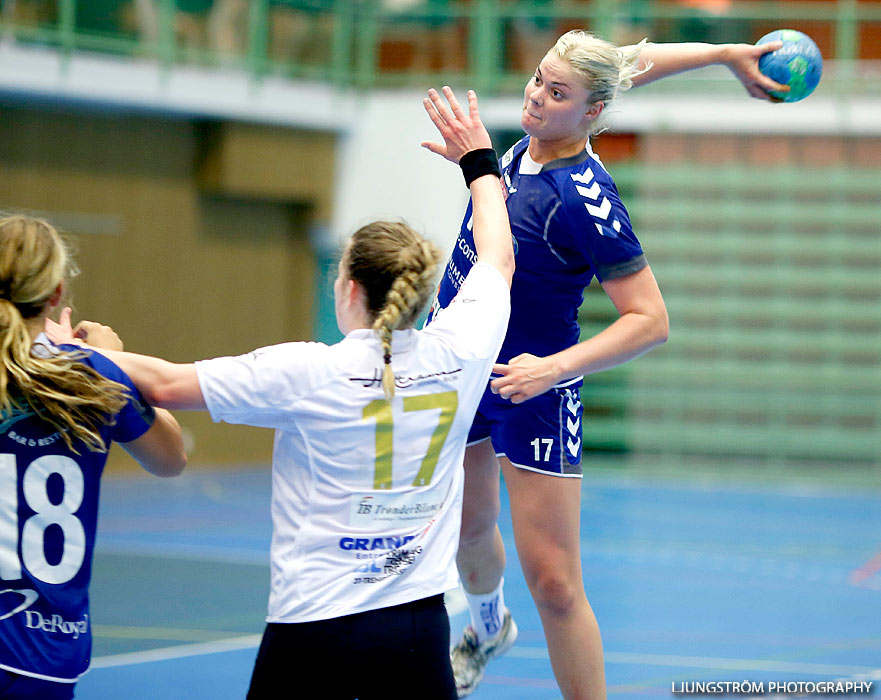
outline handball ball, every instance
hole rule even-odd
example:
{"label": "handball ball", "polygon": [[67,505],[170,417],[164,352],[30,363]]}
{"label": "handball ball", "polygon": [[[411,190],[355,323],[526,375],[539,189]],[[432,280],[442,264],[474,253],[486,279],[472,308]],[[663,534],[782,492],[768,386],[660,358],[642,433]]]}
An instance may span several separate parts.
{"label": "handball ball", "polygon": [[756,44],[763,44],[778,40],[783,42],[783,46],[777,50],[763,54],[759,60],[759,68],[765,75],[779,83],[790,86],[790,92],[771,91],[771,95],[785,102],[797,102],[811,94],[819,82],[822,71],[822,56],[815,42],[804,33],[789,29],[781,29],[769,33],[761,38]]}

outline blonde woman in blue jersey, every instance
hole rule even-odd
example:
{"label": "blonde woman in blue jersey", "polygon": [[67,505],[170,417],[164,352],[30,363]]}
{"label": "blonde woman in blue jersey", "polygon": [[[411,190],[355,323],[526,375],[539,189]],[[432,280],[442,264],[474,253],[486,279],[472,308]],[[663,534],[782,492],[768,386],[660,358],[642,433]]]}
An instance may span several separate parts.
{"label": "blonde woman in blue jersey", "polygon": [[[583,376],[625,363],[667,340],[668,320],[665,304],[614,182],[590,146],[590,136],[601,130],[601,119],[610,102],[625,90],[680,71],[718,63],[728,66],[753,97],[769,99],[767,91],[783,87],[758,72],[758,57],[780,46],[780,42],[763,45],[645,44],[621,48],[582,31],[563,34],[541,62],[525,88],[520,123],[527,135],[501,158],[502,176],[518,263],[511,290],[512,315],[493,380],[479,406],[468,440],[463,521],[457,561],[472,620],[451,655],[460,698],[472,692],[482,677],[488,661],[511,648],[518,630],[504,603],[502,579],[506,556],[496,522],[499,512],[499,470],[504,473],[519,561],[542,621],[554,673],[565,700],[600,700],[606,697],[602,644],[598,624],[585,594],[580,553],[581,441],[582,410],[579,394]],[[577,315],[584,289],[595,277],[615,306],[620,318],[596,336],[580,341]],[[470,229],[470,204],[452,254],[441,281],[433,310],[443,309],[454,296],[475,258]]]}
{"label": "blonde woman in blue jersey", "polygon": [[[424,105],[445,142],[422,145],[461,166],[473,200],[474,245],[480,257],[454,300],[427,330],[417,331],[412,325],[434,290],[440,251],[402,222],[376,222],[360,228],[345,245],[334,290],[337,322],[346,339],[331,347],[317,343],[290,343],[259,349],[247,355],[179,365],[148,357],[111,353],[150,400],[161,406],[209,411],[215,420],[274,428],[272,578],[268,622],[255,665],[248,698],[278,698],[289,688],[291,697],[313,697],[325,700],[453,700],[457,695],[449,657],[449,625],[441,594],[457,585],[455,554],[461,518],[465,439],[508,325],[513,249],[495,153],[479,117],[474,92],[464,110],[448,87],[444,89],[449,107],[433,89]],[[81,323],[78,332],[88,338],[90,325]],[[68,317],[62,335],[71,336]]]}
{"label": "blonde woman in blue jersey", "polygon": [[[89,669],[92,635],[88,593],[95,542],[100,481],[111,442],[119,442],[146,470],[163,477],[179,474],[186,464],[180,427],[168,411],[151,409],[122,370],[102,355],[72,346],[54,345],[42,332],[46,319],[57,310],[73,265],[63,241],[50,223],[27,215],[0,216],[0,698],[7,700],[65,700],[73,697],[76,681]],[[94,330],[104,344],[116,345],[119,338],[100,327]]]}

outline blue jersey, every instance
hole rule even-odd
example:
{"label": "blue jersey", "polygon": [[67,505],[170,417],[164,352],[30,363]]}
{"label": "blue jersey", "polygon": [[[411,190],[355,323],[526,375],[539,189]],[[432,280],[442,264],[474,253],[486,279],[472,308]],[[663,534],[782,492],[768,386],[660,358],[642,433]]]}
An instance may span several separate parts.
{"label": "blue jersey", "polygon": [[[498,361],[505,362],[522,353],[546,356],[575,345],[579,340],[577,314],[585,289],[595,276],[600,282],[634,273],[647,265],[646,261],[614,182],[589,146],[580,155],[539,165],[528,157],[528,135],[512,147],[500,161],[515,249],[516,267],[511,289],[511,319]],[[450,303],[477,257],[472,235],[472,206],[470,202],[454,249],[443,275],[429,318]]]}
{"label": "blue jersey", "polygon": [[[73,682],[88,669],[91,650],[91,623],[87,599],[96,529],[100,479],[107,454],[89,451],[80,441],[74,443],[80,455],[69,450],[56,429],[30,411],[0,414],[0,605],[0,668],[45,680]],[[115,423],[99,428],[105,443],[134,441],[149,429],[154,415],[123,371],[100,354],[90,354],[81,361],[107,377],[128,387],[131,395],[127,404],[115,417]]]}

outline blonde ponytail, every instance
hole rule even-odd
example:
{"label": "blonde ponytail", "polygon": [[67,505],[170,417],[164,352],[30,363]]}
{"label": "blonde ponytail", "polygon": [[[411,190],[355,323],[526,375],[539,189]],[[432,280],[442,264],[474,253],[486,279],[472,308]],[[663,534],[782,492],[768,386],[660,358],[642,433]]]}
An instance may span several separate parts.
{"label": "blonde ponytail", "polygon": [[81,352],[34,354],[27,320],[41,316],[50,298],[70,270],[69,256],[57,231],[45,221],[25,216],[0,217],[0,412],[4,418],[16,413],[32,412],[57,429],[67,447],[76,453],[74,441],[79,439],[89,450],[103,452],[108,448],[100,434],[100,426],[114,423],[116,415],[127,403],[128,389],[123,385],[108,379],[80,361],[85,355]]}
{"label": "blonde ponytail", "polygon": [[367,310],[373,318],[373,328],[382,343],[383,353],[382,386],[386,398],[391,400],[395,393],[395,380],[391,365],[393,331],[411,326],[433,292],[437,266],[441,258],[440,250],[404,223],[379,221],[362,227],[353,236],[346,253],[346,269],[349,278],[359,283],[366,290]]}

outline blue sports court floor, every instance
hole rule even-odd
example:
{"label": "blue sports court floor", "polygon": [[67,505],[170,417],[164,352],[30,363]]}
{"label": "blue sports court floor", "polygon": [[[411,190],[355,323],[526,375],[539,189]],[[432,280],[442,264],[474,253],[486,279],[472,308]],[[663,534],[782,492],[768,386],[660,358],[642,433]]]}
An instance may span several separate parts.
{"label": "blue sports court floor", "polygon": [[[881,681],[881,491],[876,472],[854,476],[834,467],[793,478],[794,467],[778,478],[742,466],[666,471],[605,460],[584,479],[582,538],[585,583],[604,636],[609,697],[621,700],[671,696],[672,682],[712,680],[760,681],[856,679]],[[108,476],[105,480],[92,594],[95,639],[93,667],[78,686],[77,700],[239,700],[244,698],[262,626],[268,588],[269,470],[238,471],[193,472],[176,480]],[[501,526],[510,553],[505,596],[519,623],[520,639],[510,653],[491,666],[473,700],[555,700],[560,698],[551,673],[539,620],[518,569],[506,505]],[[467,623],[459,596],[449,598],[454,635]]]}

